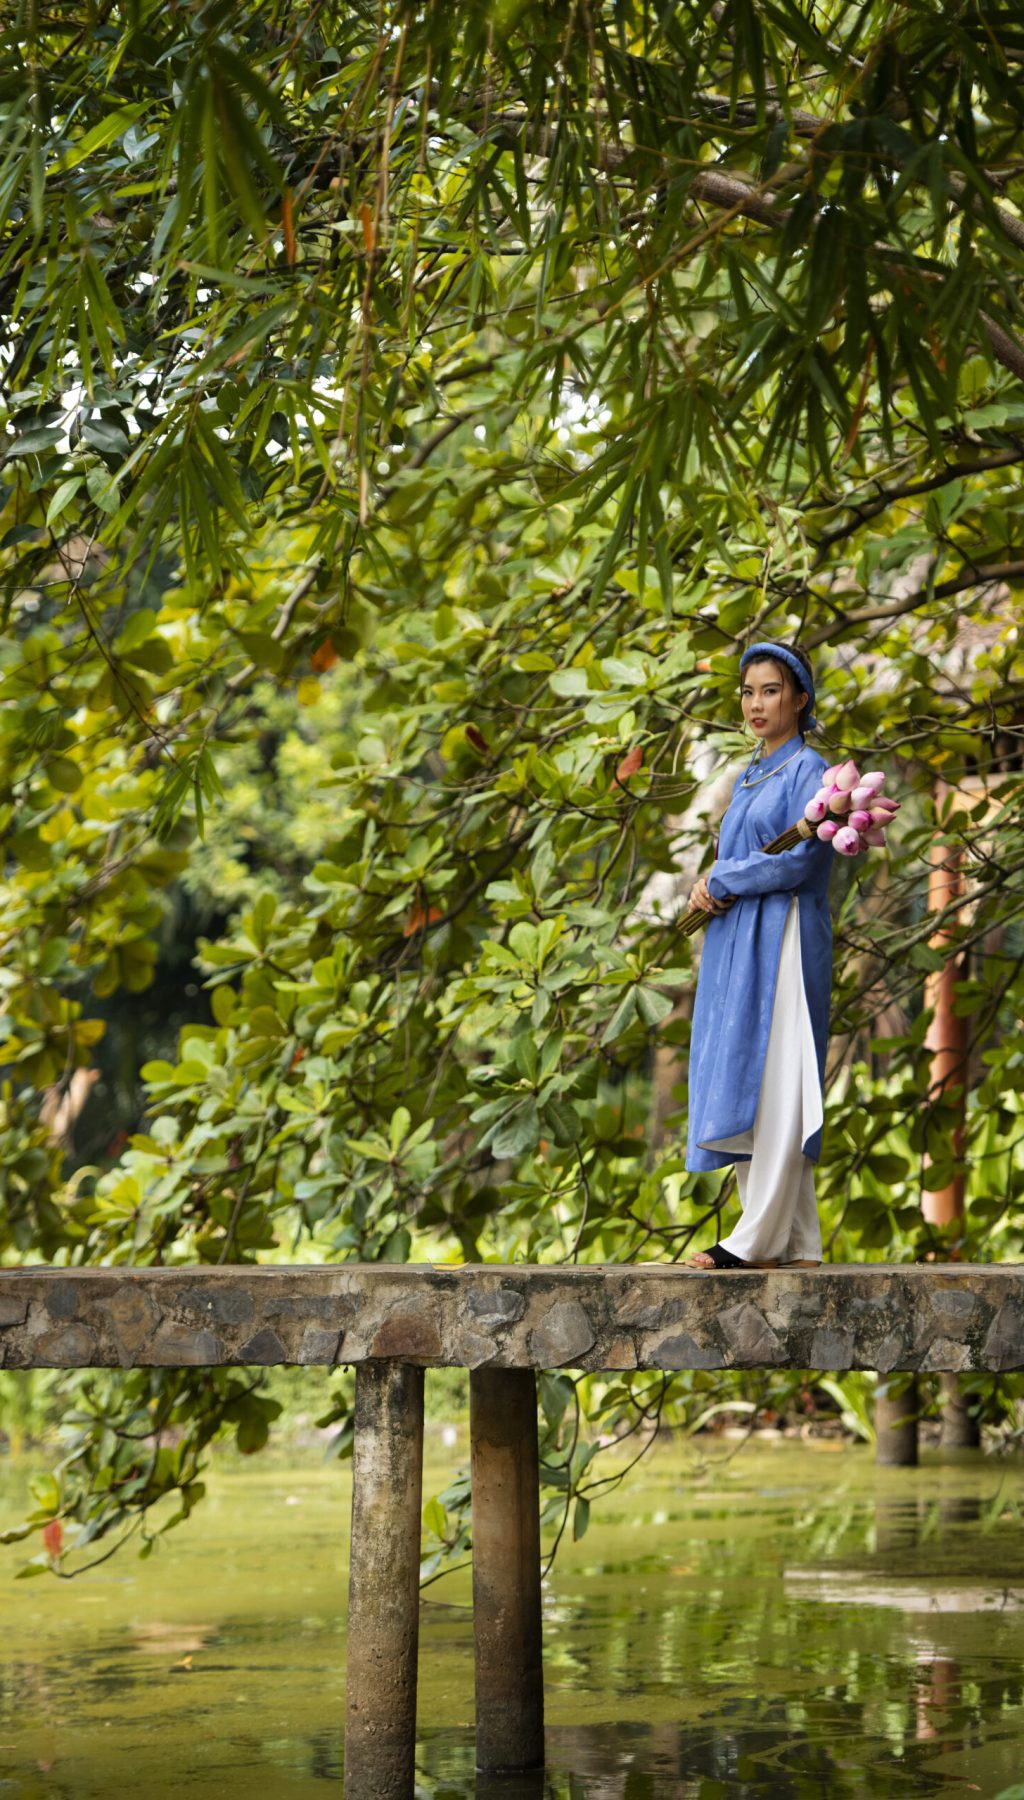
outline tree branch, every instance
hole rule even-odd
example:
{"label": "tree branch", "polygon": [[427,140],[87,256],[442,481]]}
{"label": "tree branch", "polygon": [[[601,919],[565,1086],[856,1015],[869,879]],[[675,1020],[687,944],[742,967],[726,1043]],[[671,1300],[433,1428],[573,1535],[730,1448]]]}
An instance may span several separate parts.
{"label": "tree branch", "polygon": [[844,509],[855,514],[854,518],[822,534],[816,543],[821,561],[836,543],[843,541],[899,500],[916,497],[936,490],[959,478],[1017,464],[1024,460],[1024,448],[1003,450],[989,457],[953,462],[929,477],[881,489],[870,499],[863,502],[845,501],[840,503]]}
{"label": "tree branch", "polygon": [[[757,184],[717,169],[701,167],[689,183],[688,194],[725,210],[719,226],[726,224],[731,217],[743,216],[776,230],[785,226],[791,215],[789,208],[780,208],[768,183]],[[986,312],[979,310],[977,319],[997,360],[1019,379],[1024,380],[1024,347]],[[502,131],[508,130],[510,139],[520,138],[532,127],[527,147],[529,154],[549,156],[552,148],[553,127],[540,125],[525,114],[505,112],[498,116]],[[656,155],[668,173],[663,151],[641,146],[612,146],[605,146],[605,160],[608,167],[620,166],[638,155]],[[1014,243],[1024,247],[1024,222],[992,203],[1004,230]],[[908,253],[881,241],[872,246],[876,254],[903,260]],[[968,190],[964,182],[959,193],[950,178],[950,195],[962,205]],[[797,173],[793,167],[775,172],[772,179],[777,185]],[[683,247],[687,253],[704,242],[704,234]],[[929,279],[941,280],[940,271],[923,271]],[[816,130],[824,130],[832,121],[816,121]],[[980,197],[971,194],[971,203],[980,205]],[[494,141],[502,141],[500,132]],[[813,115],[800,115],[809,120]]]}
{"label": "tree branch", "polygon": [[875,621],[893,619],[911,612],[924,603],[947,598],[962,592],[1015,581],[1024,581],[1024,559],[961,570],[958,575],[932,587],[927,584],[897,602],[859,609],[849,613],[839,614],[825,626],[805,638],[804,643],[809,649],[834,638],[837,632]]}

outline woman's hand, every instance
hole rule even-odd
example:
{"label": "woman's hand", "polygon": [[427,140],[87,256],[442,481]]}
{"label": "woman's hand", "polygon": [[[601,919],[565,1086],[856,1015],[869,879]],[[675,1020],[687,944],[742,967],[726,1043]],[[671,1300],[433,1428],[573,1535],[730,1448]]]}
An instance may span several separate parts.
{"label": "woman's hand", "polygon": [[704,910],[711,914],[720,914],[726,912],[734,903],[737,896],[729,896],[723,900],[716,899],[709,890],[706,877],[700,877],[691,891],[689,905],[691,910]]}

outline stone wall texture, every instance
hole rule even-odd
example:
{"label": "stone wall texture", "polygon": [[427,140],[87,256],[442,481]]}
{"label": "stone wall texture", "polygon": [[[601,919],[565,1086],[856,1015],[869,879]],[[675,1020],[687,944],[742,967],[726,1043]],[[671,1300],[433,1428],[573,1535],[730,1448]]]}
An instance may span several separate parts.
{"label": "stone wall texture", "polygon": [[826,1266],[819,1270],[704,1272],[671,1266],[344,1265],[325,1267],[257,1266],[0,1270],[0,1367],[169,1366],[228,1364],[355,1364],[372,1359],[395,1359],[424,1366],[570,1368],[620,1370],[749,1367],[947,1371],[1024,1369],[1024,1265]]}

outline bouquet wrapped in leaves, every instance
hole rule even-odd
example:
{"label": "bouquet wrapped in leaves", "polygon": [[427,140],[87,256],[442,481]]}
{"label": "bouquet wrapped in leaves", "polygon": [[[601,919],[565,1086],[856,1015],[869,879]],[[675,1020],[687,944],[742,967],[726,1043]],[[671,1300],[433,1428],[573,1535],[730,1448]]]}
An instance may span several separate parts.
{"label": "bouquet wrapped in leaves", "polygon": [[[872,847],[881,848],[886,844],[885,830],[901,804],[884,794],[885,774],[881,771],[870,771],[862,775],[851,759],[825,771],[821,787],[807,803],[802,817],[761,849],[764,855],[777,855],[814,836],[831,844],[834,851],[845,856],[854,856]],[[714,915],[700,907],[689,909],[682,918],[680,929],[684,935],[692,935]]]}

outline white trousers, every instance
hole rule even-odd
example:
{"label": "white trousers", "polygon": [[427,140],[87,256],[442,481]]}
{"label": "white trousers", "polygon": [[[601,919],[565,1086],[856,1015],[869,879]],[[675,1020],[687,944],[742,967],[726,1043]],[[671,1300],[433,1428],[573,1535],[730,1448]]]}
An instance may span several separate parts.
{"label": "white trousers", "polygon": [[722,1246],[746,1262],[822,1260],[822,1243],[815,1192],[813,1164],[801,1147],[823,1122],[823,1105],[814,1041],[802,976],[799,929],[799,900],[792,896],[785,924],[762,1081],[753,1130],[713,1143],[709,1148],[746,1151],[751,1158],[735,1167],[743,1218]]}

